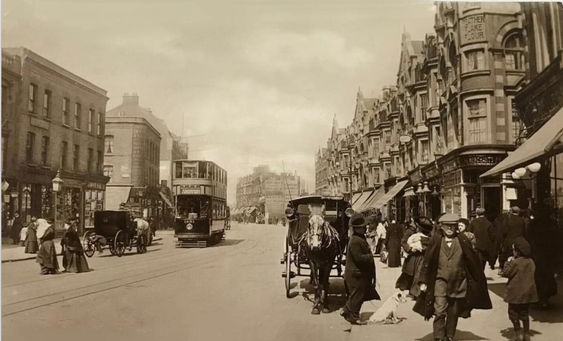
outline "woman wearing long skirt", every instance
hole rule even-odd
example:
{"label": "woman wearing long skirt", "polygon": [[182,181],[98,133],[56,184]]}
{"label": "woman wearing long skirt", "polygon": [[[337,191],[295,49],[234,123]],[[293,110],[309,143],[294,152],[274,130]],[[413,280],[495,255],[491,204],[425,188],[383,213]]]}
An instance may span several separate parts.
{"label": "woman wearing long skirt", "polygon": [[389,225],[389,230],[387,234],[386,248],[388,253],[387,263],[388,267],[397,267],[401,266],[401,241],[403,234],[403,227],[399,224],[394,221]]}
{"label": "woman wearing long skirt", "polygon": [[419,283],[421,273],[424,259],[425,251],[429,241],[429,236],[433,228],[433,223],[426,217],[421,217],[414,221],[414,227],[411,224],[403,236],[402,242],[402,246],[407,255],[403,265],[400,277],[397,279],[395,287],[401,290],[408,290],[411,297],[415,298],[420,294]]}
{"label": "woman wearing long skirt", "polygon": [[50,274],[56,274],[58,271],[58,264],[55,245],[53,241],[55,235],[55,231],[53,227],[44,219],[37,219],[37,236],[40,242],[40,247],[36,259],[37,263],[39,263],[41,267],[41,275]]}
{"label": "woman wearing long skirt", "polygon": [[27,236],[25,243],[25,253],[36,254],[39,248],[37,237],[37,219],[34,217],[32,217],[31,222],[28,227],[28,231]]}
{"label": "woman wearing long skirt", "polygon": [[83,251],[83,248],[76,230],[76,220],[72,220],[63,236],[61,242],[63,257],[63,266],[66,272],[70,272],[77,273],[90,271],[86,258]]}

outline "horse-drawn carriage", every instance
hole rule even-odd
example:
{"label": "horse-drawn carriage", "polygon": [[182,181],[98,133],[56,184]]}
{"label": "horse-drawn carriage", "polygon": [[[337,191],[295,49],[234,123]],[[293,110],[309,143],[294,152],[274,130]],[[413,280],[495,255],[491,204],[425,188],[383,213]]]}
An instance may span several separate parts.
{"label": "horse-drawn carriage", "polygon": [[[341,197],[325,197],[316,195],[301,197],[290,201],[286,210],[286,214],[288,221],[288,230],[285,242],[285,252],[281,262],[285,265],[285,271],[281,274],[285,281],[286,297],[290,298],[291,279],[297,276],[309,276],[315,288],[315,305],[312,313],[316,314],[325,309],[329,277],[341,277],[343,272],[342,267],[344,260],[345,250],[348,240],[348,224],[350,212],[350,204]],[[336,269],[336,274],[332,276],[331,271]]]}
{"label": "horse-drawn carriage", "polygon": [[135,246],[138,254],[147,252],[148,236],[149,231],[137,231],[137,225],[129,211],[96,211],[94,214],[94,231],[87,231],[84,235],[83,239],[84,253],[91,258],[96,250],[100,250],[107,245],[112,255],[122,256],[127,248],[130,250]]}

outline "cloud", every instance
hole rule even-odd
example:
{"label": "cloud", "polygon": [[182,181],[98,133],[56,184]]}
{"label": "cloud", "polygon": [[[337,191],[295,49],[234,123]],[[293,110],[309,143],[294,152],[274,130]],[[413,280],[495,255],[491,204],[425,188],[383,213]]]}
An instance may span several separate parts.
{"label": "cloud", "polygon": [[247,61],[257,66],[270,70],[285,72],[305,69],[312,65],[321,66],[328,70],[334,67],[346,70],[358,68],[366,64],[372,59],[372,55],[362,48],[349,45],[344,37],[334,32],[317,30],[310,32],[299,32],[267,30],[255,33],[247,40],[242,52]]}

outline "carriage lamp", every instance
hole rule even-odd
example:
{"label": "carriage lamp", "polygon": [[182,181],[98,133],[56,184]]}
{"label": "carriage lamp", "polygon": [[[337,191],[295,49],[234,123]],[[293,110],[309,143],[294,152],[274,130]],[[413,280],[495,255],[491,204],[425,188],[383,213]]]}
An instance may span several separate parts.
{"label": "carriage lamp", "polygon": [[188,230],[192,230],[193,228],[193,224],[189,223],[186,224],[186,229]]}

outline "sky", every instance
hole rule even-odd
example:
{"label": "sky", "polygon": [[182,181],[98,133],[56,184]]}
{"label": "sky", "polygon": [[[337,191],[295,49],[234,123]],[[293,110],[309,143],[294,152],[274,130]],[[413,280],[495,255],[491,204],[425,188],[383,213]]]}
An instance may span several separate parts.
{"label": "sky", "polygon": [[335,114],[341,129],[351,123],[358,89],[367,97],[378,97],[383,86],[395,84],[400,55],[401,35],[406,29],[414,40],[422,40],[425,34],[433,32],[434,8],[432,1],[414,0],[268,1],[264,0],[228,1],[223,0],[191,1],[153,0],[2,0],[2,47],[26,47],[108,91],[107,111],[120,104],[124,93],[137,92],[142,106],[151,108],[154,114],[164,119],[171,131],[186,137],[190,145],[190,158],[213,160],[227,170],[229,184],[228,201],[234,204],[237,179],[252,172],[253,167],[266,163],[272,170],[298,172],[310,193],[314,191],[314,159],[319,147],[326,146]]}

